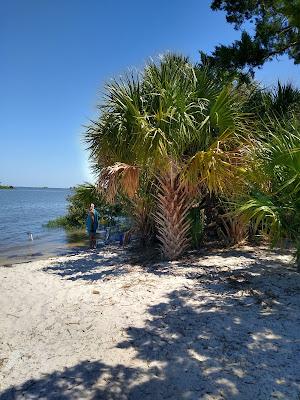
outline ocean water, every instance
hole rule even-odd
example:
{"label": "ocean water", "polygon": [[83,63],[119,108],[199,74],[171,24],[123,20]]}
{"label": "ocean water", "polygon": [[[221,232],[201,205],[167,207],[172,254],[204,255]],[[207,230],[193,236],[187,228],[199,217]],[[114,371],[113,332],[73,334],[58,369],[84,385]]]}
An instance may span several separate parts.
{"label": "ocean water", "polygon": [[[59,228],[55,229],[49,229],[44,226],[48,221],[65,214],[67,206],[67,196],[71,194],[71,189],[37,188],[23,188],[19,187],[11,190],[0,190],[0,264],[27,261],[38,258],[42,258],[51,255],[63,254],[71,251],[76,247],[85,245],[84,239],[85,239],[84,233],[72,234],[66,233],[64,229]],[[31,235],[34,240],[29,240]]]}

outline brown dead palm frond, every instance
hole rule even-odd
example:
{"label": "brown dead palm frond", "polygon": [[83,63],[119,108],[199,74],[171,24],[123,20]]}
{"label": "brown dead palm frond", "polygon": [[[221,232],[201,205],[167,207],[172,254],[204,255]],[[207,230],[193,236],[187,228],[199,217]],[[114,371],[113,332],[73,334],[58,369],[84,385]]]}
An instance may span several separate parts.
{"label": "brown dead palm frond", "polygon": [[153,203],[146,197],[142,197],[136,196],[131,200],[132,208],[132,214],[134,222],[133,227],[134,231],[138,234],[141,244],[144,245],[150,242],[153,237],[154,231],[154,225],[152,213]]}
{"label": "brown dead palm frond", "polygon": [[241,217],[243,216],[238,216],[228,213],[223,215],[222,214],[221,219],[223,224],[224,238],[228,243],[233,244],[239,244],[247,239],[248,231],[248,225],[244,218]]}
{"label": "brown dead palm frond", "polygon": [[103,168],[100,174],[98,183],[98,187],[100,191],[104,194],[106,198],[110,203],[114,202],[116,194],[120,190],[130,198],[134,197],[137,192],[139,184],[139,167],[130,165],[123,163],[115,163],[114,165]]}

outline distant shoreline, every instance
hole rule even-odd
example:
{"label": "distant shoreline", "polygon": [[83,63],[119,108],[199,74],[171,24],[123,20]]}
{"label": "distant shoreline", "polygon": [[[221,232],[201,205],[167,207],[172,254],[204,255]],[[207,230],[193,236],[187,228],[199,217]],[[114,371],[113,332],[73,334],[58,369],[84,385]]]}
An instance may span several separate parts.
{"label": "distant shoreline", "polygon": [[0,189],[14,189],[14,186],[8,185],[0,185]]}

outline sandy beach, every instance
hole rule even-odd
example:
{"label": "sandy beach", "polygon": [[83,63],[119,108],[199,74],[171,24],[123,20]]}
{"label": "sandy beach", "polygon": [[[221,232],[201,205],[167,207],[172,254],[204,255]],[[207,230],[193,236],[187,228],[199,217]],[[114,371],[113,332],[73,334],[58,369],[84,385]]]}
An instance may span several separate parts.
{"label": "sandy beach", "polygon": [[1,290],[0,295],[0,399],[166,399],[203,400],[230,399],[300,399],[300,276],[292,266],[291,254],[249,247],[189,255],[177,262],[161,262],[141,264],[123,249],[108,247],[100,250],[27,263],[0,267]]}

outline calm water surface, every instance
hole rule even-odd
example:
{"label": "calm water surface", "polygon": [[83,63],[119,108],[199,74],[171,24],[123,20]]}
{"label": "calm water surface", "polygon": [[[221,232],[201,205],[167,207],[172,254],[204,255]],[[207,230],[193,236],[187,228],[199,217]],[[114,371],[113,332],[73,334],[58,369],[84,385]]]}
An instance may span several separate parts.
{"label": "calm water surface", "polygon": [[[49,221],[65,214],[67,206],[67,196],[72,193],[70,189],[15,188],[11,190],[0,190],[0,264],[31,260],[37,258],[41,258],[45,256],[61,254],[68,252],[78,245],[79,246],[85,245],[84,238],[84,234],[68,234],[62,229],[50,229],[43,226]],[[29,232],[32,234],[33,240],[30,240]]]}

